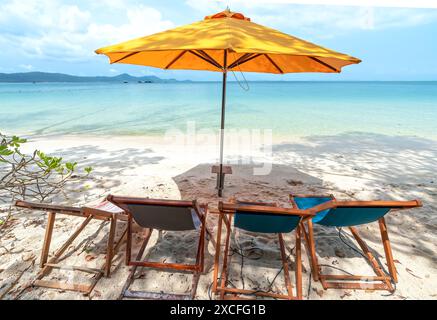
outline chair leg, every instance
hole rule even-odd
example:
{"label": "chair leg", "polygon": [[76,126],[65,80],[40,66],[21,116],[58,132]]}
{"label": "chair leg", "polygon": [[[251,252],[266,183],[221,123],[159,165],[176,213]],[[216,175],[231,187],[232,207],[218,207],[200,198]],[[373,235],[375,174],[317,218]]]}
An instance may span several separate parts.
{"label": "chair leg", "polygon": [[126,250],[126,265],[129,265],[130,262],[132,257],[131,258],[132,239],[132,226],[133,220],[131,215],[129,213],[127,223],[127,231]]}
{"label": "chair leg", "polygon": [[190,295],[191,300],[194,300],[196,295],[198,284],[200,276],[200,272],[195,272],[193,275],[192,285],[192,289]]}
{"label": "chair leg", "polygon": [[[83,230],[86,226],[93,218],[93,216],[88,216],[76,230],[67,240],[62,246],[62,247],[58,249],[51,259],[49,260],[49,264],[56,263],[61,255],[68,249],[71,244],[78,236]],[[48,274],[49,274],[52,269],[51,267],[46,266],[45,265],[39,273],[38,272],[37,279],[41,279]]]}
{"label": "chair leg", "polygon": [[282,234],[280,233],[278,234],[280,249],[281,257],[283,265],[284,278],[289,298],[289,299],[293,299],[293,291],[289,273],[289,269],[288,265],[287,256],[285,252],[285,246]]}
{"label": "chair leg", "polygon": [[[297,295],[293,296],[293,286],[290,278],[289,269],[286,252],[285,251],[285,246],[282,234],[278,234],[281,256],[283,267],[285,282],[287,289],[287,295],[267,292],[263,292],[258,290],[249,290],[227,287],[228,269],[232,256],[229,256],[230,238],[232,231],[231,222],[224,219],[219,220],[219,226],[221,229],[221,224],[224,220],[226,227],[226,233],[224,253],[220,278],[220,286],[216,289],[220,292],[219,300],[225,300],[244,299],[239,296],[242,295],[251,295],[281,299],[286,299],[291,300],[296,299],[302,299],[302,274],[301,251],[301,229],[299,227],[296,233],[296,280]],[[216,245],[220,247],[221,236],[217,240]],[[217,281],[217,276],[214,276],[213,280]],[[218,269],[218,259],[216,262]],[[232,296],[226,296],[227,294]]]}
{"label": "chair leg", "polygon": [[311,268],[312,270],[312,274],[314,281],[319,281],[319,275],[320,271],[319,269],[318,262],[315,245],[314,233],[313,226],[313,222],[310,220],[308,220],[308,232],[306,232],[304,224],[302,224],[301,230],[304,235],[305,241],[307,245],[310,257]]}
{"label": "chair leg", "polygon": [[[112,243],[114,244],[113,247],[113,252],[112,257],[109,261],[109,263],[107,259],[104,265],[101,269],[106,269],[108,265],[108,262],[111,266],[112,264],[112,260],[114,256],[118,251],[123,241],[123,240],[127,233],[127,229],[125,229],[117,241],[115,243],[115,235]],[[97,284],[103,274],[103,272],[101,272],[94,278],[93,282],[90,287],[88,292],[87,295],[89,295]],[[111,274],[109,273],[108,273],[107,277]],[[110,272],[110,267],[109,270]]]}
{"label": "chair leg", "polygon": [[[126,281],[118,298],[118,300],[119,300],[123,299],[131,284],[133,283],[135,276],[136,271],[138,267],[138,265],[134,265],[131,269],[128,277]],[[136,259],[137,261],[140,260],[143,255],[146,248],[151,235],[153,231],[153,229],[148,229],[146,236],[138,253]],[[127,240],[128,239],[132,236],[130,235],[129,234],[129,225],[130,223],[128,222]],[[129,261],[130,263],[130,258]]]}
{"label": "chair leg", "polygon": [[197,252],[196,257],[196,266],[198,267],[198,271],[203,274],[204,268],[204,256],[205,244],[206,234],[205,229],[206,231],[205,224],[205,219],[203,218],[202,226],[199,233],[199,239]]}
{"label": "chair leg", "polygon": [[93,286],[80,284],[67,284],[54,281],[41,280],[53,270],[53,268],[59,268],[58,261],[64,252],[69,248],[71,244],[79,235],[93,218],[93,216],[88,216],[74,232],[54,254],[47,262],[48,256],[48,252],[52,236],[55,214],[49,215],[49,219],[45,237],[43,250],[42,254],[41,263],[43,266],[36,276],[36,277],[32,282],[32,286],[43,287],[81,292],[85,294],[89,293]]}
{"label": "chair leg", "polygon": [[200,273],[202,273],[204,272],[204,268],[205,262],[204,263],[205,257],[205,248],[207,244],[206,240],[205,237],[206,239],[205,233],[203,236],[202,245],[200,261]]}
{"label": "chair leg", "polygon": [[214,269],[213,276],[213,283],[212,292],[216,294],[217,288],[218,275],[219,267],[220,251],[222,227],[223,217],[220,213],[219,217],[217,233],[217,237],[215,249]]}
{"label": "chair leg", "polygon": [[301,300],[302,298],[302,270],[301,249],[301,227],[299,224],[298,226],[295,232],[296,232],[296,253],[295,257],[296,271],[296,275],[295,273],[296,279],[296,285],[297,299]]}
{"label": "chair leg", "polygon": [[117,223],[117,219],[115,214],[111,217],[110,224],[110,228],[107,245],[106,261],[105,270],[105,276],[109,278],[112,261],[114,254],[114,244],[115,234]]}
{"label": "chair leg", "polygon": [[223,290],[220,290],[220,299],[223,300],[226,292],[222,289],[225,289],[227,282],[227,274],[228,258],[230,242],[230,240],[231,230],[230,225],[227,230],[224,253],[222,269],[221,274],[221,281],[220,288]]}
{"label": "chair leg", "polygon": [[388,236],[388,232],[384,217],[383,217],[377,222],[379,222],[380,230],[382,239],[388,267],[389,271],[390,274],[394,282],[397,283],[398,281],[396,268],[394,262],[391,246],[391,244]]}
{"label": "chair leg", "polygon": [[51,241],[53,232],[54,224],[56,216],[56,213],[50,212],[48,214],[48,218],[45,235],[42,252],[41,254],[40,267],[43,268],[45,264],[46,264],[48,259]]}
{"label": "chair leg", "polygon": [[[386,290],[393,292],[394,288],[390,280],[390,276],[385,274],[382,267],[373,255],[364,241],[360,236],[356,228],[354,227],[349,227],[350,231],[357,242],[363,253],[365,258],[369,263],[373,270],[376,276],[347,275],[327,274],[322,274],[320,268],[318,269],[319,273],[319,278],[324,289],[331,289],[329,288],[340,289],[365,290]],[[374,283],[367,283],[372,282]]]}
{"label": "chair leg", "polygon": [[357,229],[354,227],[349,227],[349,228],[365,255],[367,259],[370,263],[376,274],[380,277],[384,277],[383,281],[386,285],[389,291],[393,291],[393,289],[392,285],[385,276],[383,271],[382,271],[381,267],[369,249],[364,241],[359,235]]}

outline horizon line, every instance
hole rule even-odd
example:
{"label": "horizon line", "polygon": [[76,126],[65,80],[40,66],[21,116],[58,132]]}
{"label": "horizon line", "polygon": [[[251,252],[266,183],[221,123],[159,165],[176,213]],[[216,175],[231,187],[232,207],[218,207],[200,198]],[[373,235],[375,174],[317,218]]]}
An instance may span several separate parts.
{"label": "horizon line", "polygon": [[[39,73],[46,74],[55,74],[68,76],[82,78],[95,78],[99,77],[110,78],[114,78],[125,75],[135,78],[140,78],[153,77],[165,81],[188,82],[209,82],[213,83],[217,82],[223,82],[220,80],[200,80],[184,79],[180,80],[173,78],[162,78],[156,75],[134,75],[127,73],[122,73],[115,75],[78,75],[59,72],[31,71],[25,72],[14,72],[10,73],[0,72],[0,74],[6,75],[25,74]],[[244,81],[232,80],[228,80],[228,83],[251,82],[436,82],[437,79],[431,79],[433,80],[425,79],[422,80],[418,79],[410,80],[412,79],[399,79],[393,80],[387,79],[383,80],[379,79],[358,79],[338,80],[334,79],[330,80],[309,80],[276,80],[260,79],[258,80],[248,80]],[[5,82],[0,81],[0,83],[30,83],[34,82],[41,83],[69,83],[69,81],[27,81]],[[89,81],[92,82],[99,82],[97,81]]]}

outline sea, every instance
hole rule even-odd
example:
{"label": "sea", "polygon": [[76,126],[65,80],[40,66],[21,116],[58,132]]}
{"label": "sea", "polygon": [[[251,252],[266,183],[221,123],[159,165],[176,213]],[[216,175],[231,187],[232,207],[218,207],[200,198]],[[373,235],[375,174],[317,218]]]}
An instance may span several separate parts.
{"label": "sea", "polygon": [[[161,135],[170,129],[185,129],[190,122],[198,129],[220,129],[222,84],[218,82],[177,82],[173,83],[40,83],[0,84],[0,132],[9,135],[35,136],[72,134],[77,135]],[[274,137],[291,140],[298,137],[337,135],[349,133],[369,133],[390,136],[411,136],[437,140],[437,82],[250,82],[244,85],[234,82],[228,82],[226,102],[226,129],[270,129]]]}

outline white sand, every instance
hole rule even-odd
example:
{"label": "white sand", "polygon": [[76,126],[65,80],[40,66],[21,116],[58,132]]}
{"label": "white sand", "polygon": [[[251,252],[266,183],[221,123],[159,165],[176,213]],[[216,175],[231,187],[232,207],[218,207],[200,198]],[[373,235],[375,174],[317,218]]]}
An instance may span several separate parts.
{"label": "white sand", "polygon": [[[315,299],[434,299],[437,295],[436,259],[437,165],[437,142],[413,137],[394,137],[365,134],[347,134],[333,137],[313,137],[274,145],[272,157],[261,154],[255,155],[256,161],[273,160],[273,171],[267,176],[253,176],[252,165],[233,165],[234,174],[226,180],[225,198],[235,197],[239,199],[271,201],[287,206],[288,193],[332,193],[339,199],[421,199],[424,204],[422,208],[388,214],[387,221],[399,278],[396,292],[392,295],[384,291],[323,290],[320,283],[312,281],[309,291],[309,266],[305,250],[303,256],[304,272],[303,276],[304,298]],[[216,147],[201,147],[189,151],[166,144],[163,140],[141,137],[57,137],[34,139],[28,146],[29,151],[36,148],[79,162],[81,168],[90,165],[96,169],[89,178],[70,184],[70,199],[57,201],[67,204],[78,205],[97,202],[109,194],[175,199],[198,199],[215,207],[219,199],[215,195],[215,177],[210,174],[210,164],[216,161]],[[45,213],[15,210],[12,221],[0,233],[0,297],[7,299],[88,299],[78,293],[29,287],[23,291],[39,270],[39,257],[47,218]],[[240,231],[231,245],[236,248],[241,247],[246,255],[243,271],[245,288],[266,289],[281,267],[276,236],[255,235]],[[371,274],[371,269],[364,260],[341,242],[335,229],[316,227],[318,262],[359,274]],[[103,264],[108,226],[93,221],[67,252],[66,263],[95,267]],[[159,236],[156,231],[146,252],[147,258],[159,261],[189,261],[195,254],[195,233],[182,234],[165,232]],[[184,292],[190,287],[191,277],[175,272],[159,272],[145,269],[133,289],[157,291]],[[94,299],[116,299],[128,275],[128,269],[124,264],[124,245],[114,261],[112,277],[101,280],[89,298]],[[83,220],[69,217],[56,220],[52,249],[62,243]],[[376,223],[358,228],[378,258],[384,262],[383,249]],[[213,246],[209,245],[206,255],[206,271],[199,281],[197,299],[208,299],[208,287],[212,280]],[[79,282],[89,280],[79,273],[63,270],[62,274],[54,270],[48,278]],[[241,256],[233,254],[230,278],[234,285],[242,285],[240,274]],[[282,273],[272,285],[273,292],[284,291]],[[237,159],[244,151],[232,148],[226,151],[229,159]],[[294,247],[294,235],[286,235],[287,249]],[[208,223],[213,230],[216,220],[210,216]],[[135,242],[136,250],[140,242],[139,235]],[[294,255],[290,257],[293,271]],[[7,214],[1,210],[0,218]]]}

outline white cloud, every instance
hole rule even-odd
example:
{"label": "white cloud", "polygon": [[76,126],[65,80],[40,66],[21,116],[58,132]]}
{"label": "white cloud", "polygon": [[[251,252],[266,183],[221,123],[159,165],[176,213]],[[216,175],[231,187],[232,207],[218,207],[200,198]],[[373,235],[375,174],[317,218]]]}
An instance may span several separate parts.
{"label": "white cloud", "polygon": [[158,10],[142,5],[135,7],[128,7],[125,13],[127,18],[127,23],[118,26],[111,24],[103,24],[93,23],[89,25],[87,36],[92,39],[99,41],[103,46],[103,42],[110,42],[127,40],[133,38],[155,33],[161,31],[174,27],[174,24],[168,20],[163,20],[161,13]]}
{"label": "white cloud", "polygon": [[76,6],[61,6],[60,11],[61,15],[58,17],[59,21],[59,25],[64,29],[71,32],[80,31],[86,31],[86,25],[89,24],[91,16],[90,12],[86,11],[82,11]]}
{"label": "white cloud", "polygon": [[186,0],[186,4],[190,6],[192,8],[198,11],[203,12],[207,12],[211,14],[222,11],[226,8],[228,2],[224,3],[224,1],[218,0],[206,0],[208,1],[200,0]]}
{"label": "white cloud", "polygon": [[[46,58],[64,61],[81,60],[87,60],[94,55],[94,50],[102,46],[109,45],[116,42],[153,33],[174,27],[172,22],[164,19],[158,10],[139,4],[123,5],[123,1],[113,0],[98,1],[98,5],[94,2],[89,6],[65,5],[62,0],[9,0],[0,11],[0,45],[12,48],[32,57]],[[98,21],[94,20],[97,15],[105,11],[109,12],[107,22],[103,20]],[[118,22],[112,22],[111,17]]]}
{"label": "white cloud", "polygon": [[206,8],[210,9],[217,6],[236,5],[251,6],[258,5],[256,6],[276,4],[284,4],[325,5],[354,6],[378,7],[419,8],[437,8],[437,2],[434,0],[413,0],[415,1],[407,0],[187,0],[186,2],[195,8],[205,9]]}
{"label": "white cloud", "polygon": [[[29,0],[25,1],[15,0],[9,0],[2,8],[0,12],[0,22],[2,29],[10,30],[15,29],[18,33],[31,34],[43,32],[45,29],[55,28],[60,31],[68,31],[73,32],[83,30],[83,26],[90,22],[90,12],[81,10],[75,5],[64,5],[57,0]],[[9,23],[9,29],[7,25]]]}
{"label": "white cloud", "polygon": [[21,64],[19,67],[21,68],[29,71],[33,69],[33,66],[29,64]]}
{"label": "white cloud", "polygon": [[[253,20],[251,21],[282,30],[293,30],[293,32],[311,34],[321,38],[327,38],[357,30],[365,30],[409,27],[428,23],[437,20],[437,10],[432,10],[404,8],[382,8],[362,5],[379,3],[374,1],[312,0],[305,1],[281,0],[218,0],[214,1],[204,0],[187,0],[186,4],[200,11],[204,14],[217,12],[223,10],[228,4],[232,10],[241,12]],[[311,5],[313,3],[338,4],[348,4],[348,6],[332,5]],[[399,0],[399,4],[405,4],[403,0]],[[293,4],[295,3],[304,3],[309,5]],[[417,3],[424,5],[423,0]]]}
{"label": "white cloud", "polygon": [[325,35],[344,34],[356,30],[360,30],[396,28],[403,28],[415,26],[428,23],[437,20],[437,10],[414,10],[402,8],[394,8],[386,9],[370,7],[344,7],[326,6],[322,7],[318,6],[292,6],[288,8],[282,8],[280,15],[269,12],[265,14],[256,14],[252,15],[253,21],[263,24],[286,28],[296,30],[301,30],[321,36]]}
{"label": "white cloud", "polygon": [[140,71],[141,75],[146,76],[157,76],[156,72],[153,71],[147,68],[145,69],[141,69]]}

